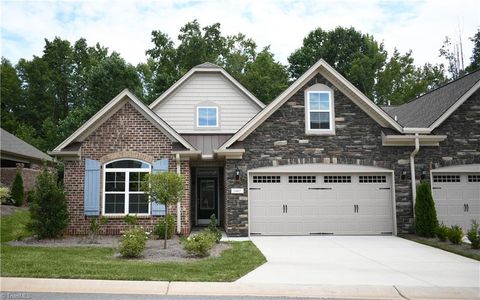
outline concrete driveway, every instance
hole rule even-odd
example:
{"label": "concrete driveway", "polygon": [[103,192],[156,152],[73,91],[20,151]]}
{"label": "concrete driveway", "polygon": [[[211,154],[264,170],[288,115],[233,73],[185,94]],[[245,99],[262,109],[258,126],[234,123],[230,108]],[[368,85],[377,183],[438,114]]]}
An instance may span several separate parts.
{"label": "concrete driveway", "polygon": [[237,282],[250,283],[318,284],[351,285],[382,285],[456,287],[478,287],[480,283],[480,262],[400,238],[391,236],[312,236],[300,237],[252,237],[252,240],[266,257],[268,262],[240,279]]}

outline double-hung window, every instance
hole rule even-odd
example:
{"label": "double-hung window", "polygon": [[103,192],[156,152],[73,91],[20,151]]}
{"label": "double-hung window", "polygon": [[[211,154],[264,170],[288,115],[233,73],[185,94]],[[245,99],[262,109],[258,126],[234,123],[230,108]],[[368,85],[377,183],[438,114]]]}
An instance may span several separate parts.
{"label": "double-hung window", "polygon": [[121,215],[132,214],[145,215],[150,214],[150,207],[147,195],[142,191],[141,187],[145,180],[146,175],[150,173],[151,168],[150,164],[136,160],[127,159],[123,160],[118,160],[104,164],[104,177],[103,175],[104,189],[103,214],[108,215]]}
{"label": "double-hung window", "polygon": [[218,127],[218,107],[212,106],[201,106],[197,107],[197,127]]}
{"label": "double-hung window", "polygon": [[327,86],[322,84],[315,84],[305,91],[305,128],[307,134],[325,134],[329,135],[335,133],[334,115],[333,106],[333,90]]}

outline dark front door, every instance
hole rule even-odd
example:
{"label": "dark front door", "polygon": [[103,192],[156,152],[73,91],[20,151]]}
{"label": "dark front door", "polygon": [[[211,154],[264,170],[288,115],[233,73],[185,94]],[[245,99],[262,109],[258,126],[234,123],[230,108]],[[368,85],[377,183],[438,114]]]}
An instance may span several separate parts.
{"label": "dark front door", "polygon": [[197,179],[197,212],[197,224],[202,225],[208,224],[210,218],[212,214],[215,214],[218,221],[218,179],[214,177],[201,177]]}

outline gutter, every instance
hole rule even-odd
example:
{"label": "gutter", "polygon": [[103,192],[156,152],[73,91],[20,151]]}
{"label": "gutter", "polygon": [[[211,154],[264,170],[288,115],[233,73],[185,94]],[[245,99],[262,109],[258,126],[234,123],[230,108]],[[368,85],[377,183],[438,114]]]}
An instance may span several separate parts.
{"label": "gutter", "polygon": [[[414,151],[410,154],[410,159],[411,179],[412,193],[413,205],[413,209],[414,211],[415,210],[416,190],[415,168],[415,165],[414,158],[419,151],[420,147],[419,139],[419,135],[417,132],[415,135],[415,147]],[[415,212],[413,211],[413,215],[415,218]]]}
{"label": "gutter", "polygon": [[[181,201],[179,202],[177,202],[177,234],[180,234],[181,232]],[[176,156],[176,172],[177,174],[181,174],[181,167],[180,162],[181,164],[180,158],[180,154],[178,153],[174,156]]]}

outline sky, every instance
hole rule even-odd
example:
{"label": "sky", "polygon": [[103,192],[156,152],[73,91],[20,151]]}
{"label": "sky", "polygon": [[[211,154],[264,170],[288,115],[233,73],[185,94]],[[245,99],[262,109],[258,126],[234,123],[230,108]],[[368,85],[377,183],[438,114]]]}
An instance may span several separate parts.
{"label": "sky", "polygon": [[447,35],[457,42],[461,36],[465,61],[469,62],[473,45],[469,40],[480,27],[480,1],[455,0],[409,1],[332,1],[314,0],[292,1],[249,0],[199,1],[195,0],[133,1],[0,1],[1,18],[0,23],[1,44],[0,53],[14,63],[20,58],[31,59],[33,55],[42,56],[45,38],[50,40],[57,36],[73,42],[82,37],[86,38],[89,45],[99,44],[120,53],[127,61],[135,65],[146,60],[145,51],[152,47],[151,30],[159,30],[168,34],[176,43],[180,27],[196,18],[204,26],[220,22],[222,35],[232,35],[241,32],[254,40],[260,49],[269,45],[277,60],[286,65],[288,56],[302,45],[303,38],[311,31],[319,27],[327,31],[338,26],[347,27],[352,26],[364,33],[369,33],[378,41],[382,42],[390,54],[395,47],[402,53],[412,50],[416,65],[443,62],[438,53]]}

